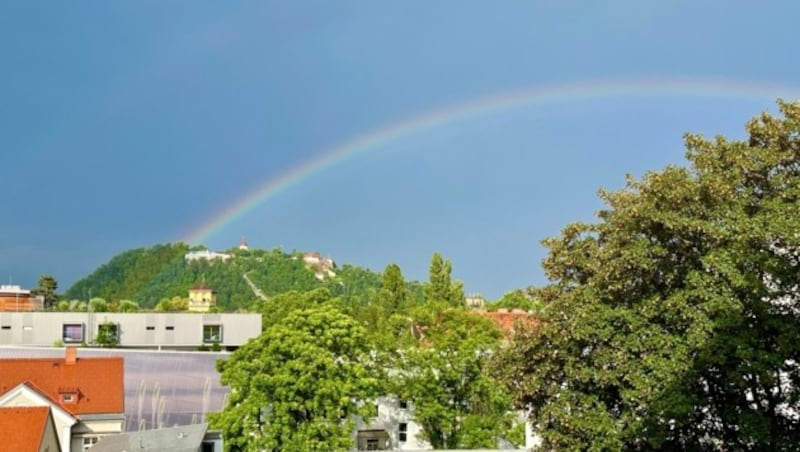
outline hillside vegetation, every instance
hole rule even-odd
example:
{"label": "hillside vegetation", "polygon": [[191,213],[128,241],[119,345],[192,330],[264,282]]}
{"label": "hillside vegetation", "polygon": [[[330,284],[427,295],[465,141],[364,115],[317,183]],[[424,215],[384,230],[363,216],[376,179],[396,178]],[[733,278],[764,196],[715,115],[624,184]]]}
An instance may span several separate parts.
{"label": "hillside vegetation", "polygon": [[[328,276],[321,280],[316,277],[314,271],[306,267],[300,252],[287,253],[279,249],[268,250],[258,249],[244,250],[236,249],[225,251],[232,257],[224,261],[220,259],[187,261],[184,256],[192,250],[183,242],[128,250],[116,256],[86,277],[78,281],[64,293],[64,298],[84,300],[99,298],[109,301],[132,300],[143,308],[154,308],[160,300],[187,296],[189,289],[204,282],[218,292],[218,308],[225,311],[248,310],[258,298],[248,280],[268,298],[290,291],[303,292],[325,287],[351,307],[366,306],[380,287],[380,274],[361,267],[347,264],[334,268],[335,276]],[[421,284],[413,282],[409,284],[411,294],[421,298]]]}

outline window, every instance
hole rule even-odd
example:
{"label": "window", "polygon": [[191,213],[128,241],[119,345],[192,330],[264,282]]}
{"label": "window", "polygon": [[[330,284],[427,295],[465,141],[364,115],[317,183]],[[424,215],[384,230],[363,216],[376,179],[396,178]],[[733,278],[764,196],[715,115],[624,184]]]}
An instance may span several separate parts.
{"label": "window", "polygon": [[366,440],[366,450],[370,451],[379,450],[379,440],[376,438],[371,438]]}
{"label": "window", "polygon": [[119,339],[119,329],[118,324],[111,322],[105,322],[98,325],[98,332],[95,341],[98,344],[105,347],[114,347],[118,345]]}
{"label": "window", "polygon": [[406,442],[407,440],[407,430],[408,424],[406,423],[399,423],[398,432],[398,438],[399,442]]}
{"label": "window", "polygon": [[62,402],[67,403],[72,403],[74,402],[76,398],[74,394],[70,393],[66,394],[62,394]]}
{"label": "window", "polygon": [[92,446],[97,443],[99,438],[95,436],[87,436],[82,438],[83,450],[84,451],[90,450]]}
{"label": "window", "polygon": [[74,323],[70,324],[64,324],[62,331],[62,338],[63,342],[68,343],[79,343],[84,341],[84,325],[81,323]]}
{"label": "window", "polygon": [[400,409],[408,409],[408,404],[407,400],[402,399],[398,401],[398,405]]}
{"label": "window", "polygon": [[217,343],[222,342],[222,325],[203,325],[203,343]]}

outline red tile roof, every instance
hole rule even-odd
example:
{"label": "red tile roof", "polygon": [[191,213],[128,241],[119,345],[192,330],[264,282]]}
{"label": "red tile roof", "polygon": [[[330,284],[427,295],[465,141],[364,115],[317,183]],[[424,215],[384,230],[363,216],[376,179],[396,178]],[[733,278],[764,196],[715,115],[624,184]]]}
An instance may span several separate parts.
{"label": "red tile roof", "polygon": [[538,322],[533,315],[521,310],[515,309],[511,311],[504,309],[500,309],[496,311],[475,311],[480,315],[491,319],[496,325],[507,336],[512,336],[518,329],[518,327],[531,327],[536,326]]}
{"label": "red tile roof", "polygon": [[46,406],[38,407],[14,407],[0,408],[0,438],[2,438],[2,445],[0,449],[18,452],[39,451],[51,410]]}
{"label": "red tile roof", "polygon": [[[124,412],[123,358],[119,357],[98,357],[84,358],[78,357],[74,364],[68,364],[65,358],[0,359],[0,396],[22,383],[26,383],[47,396],[62,408],[73,415],[94,414],[115,414]],[[63,400],[64,394],[73,394],[74,401],[68,402]]]}

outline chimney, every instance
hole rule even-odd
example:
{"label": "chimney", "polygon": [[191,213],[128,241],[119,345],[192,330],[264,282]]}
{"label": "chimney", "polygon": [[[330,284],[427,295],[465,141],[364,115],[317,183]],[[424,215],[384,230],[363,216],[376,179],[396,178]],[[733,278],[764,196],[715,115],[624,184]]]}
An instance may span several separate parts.
{"label": "chimney", "polygon": [[75,365],[77,358],[77,348],[75,347],[66,347],[66,351],[65,362],[66,365]]}

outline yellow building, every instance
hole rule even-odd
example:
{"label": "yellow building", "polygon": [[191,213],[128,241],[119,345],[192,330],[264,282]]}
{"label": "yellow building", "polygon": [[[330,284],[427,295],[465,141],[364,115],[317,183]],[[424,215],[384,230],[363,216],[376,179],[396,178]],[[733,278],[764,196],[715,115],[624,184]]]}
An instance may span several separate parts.
{"label": "yellow building", "polygon": [[210,308],[216,305],[217,297],[217,292],[204,284],[202,284],[189,290],[189,297],[188,310],[192,312],[208,312]]}

